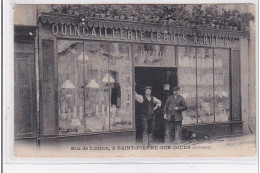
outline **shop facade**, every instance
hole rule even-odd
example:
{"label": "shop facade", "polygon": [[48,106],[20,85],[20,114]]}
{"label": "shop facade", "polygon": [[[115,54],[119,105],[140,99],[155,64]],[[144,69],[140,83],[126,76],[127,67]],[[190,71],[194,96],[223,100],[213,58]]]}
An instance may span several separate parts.
{"label": "shop facade", "polygon": [[[147,85],[153,86],[153,95],[160,99],[164,103],[171,93],[170,89],[178,85],[181,89],[181,95],[185,98],[188,108],[183,114],[183,128],[206,134],[212,137],[219,137],[243,134],[243,124],[241,96],[241,63],[242,55],[248,55],[248,32],[240,31],[200,28],[194,28],[186,26],[178,27],[171,25],[163,25],[121,20],[97,18],[89,18],[84,22],[76,16],[49,14],[41,14],[38,21],[38,34],[35,40],[35,89],[38,94],[36,101],[37,118],[33,119],[35,136],[39,144],[70,142],[99,143],[107,142],[117,144],[121,142],[135,144],[140,137],[139,105],[135,102],[134,97],[135,92],[143,95],[143,88]],[[156,111],[156,128],[155,137],[158,141],[163,142],[164,130],[162,108]]]}

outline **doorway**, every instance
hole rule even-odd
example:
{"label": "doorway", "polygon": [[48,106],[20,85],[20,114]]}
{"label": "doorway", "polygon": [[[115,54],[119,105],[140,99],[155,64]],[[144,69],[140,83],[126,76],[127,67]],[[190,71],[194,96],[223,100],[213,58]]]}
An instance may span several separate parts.
{"label": "doorway", "polygon": [[[176,86],[177,86],[177,68],[173,68],[153,67],[135,67],[135,79],[136,85],[135,89],[138,94],[143,95],[144,95],[144,87],[149,86],[153,87],[152,88],[152,95],[162,101],[162,106],[155,111],[156,116],[155,118],[155,122],[154,141],[157,142],[163,142],[164,140],[164,135],[165,127],[164,129],[163,108],[165,103],[167,99],[170,95],[171,94],[170,89]],[[141,104],[140,104],[136,102],[135,105],[136,134],[136,138],[137,142],[142,142],[142,126],[140,116]],[[170,86],[169,90],[168,86]],[[167,84],[169,85],[164,85]]]}

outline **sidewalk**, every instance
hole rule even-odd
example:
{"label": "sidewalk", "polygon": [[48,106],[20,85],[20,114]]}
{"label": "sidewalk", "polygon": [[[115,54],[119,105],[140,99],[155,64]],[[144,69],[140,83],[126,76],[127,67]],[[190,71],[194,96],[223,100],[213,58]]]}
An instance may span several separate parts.
{"label": "sidewalk", "polygon": [[187,142],[183,143],[186,144],[192,144],[190,145],[195,144],[201,144],[205,143],[209,144],[207,143],[222,145],[233,145],[250,144],[256,144],[256,136],[255,134],[252,134],[248,135],[236,136],[226,137],[222,138],[212,139],[208,141],[202,140],[204,141]]}
{"label": "sidewalk", "polygon": [[204,156],[227,157],[251,157],[256,155],[256,138],[255,134],[249,134],[251,135],[247,135],[232,137],[221,138],[215,139],[208,141],[200,141],[193,143],[188,143],[190,144],[185,143],[184,145],[188,145],[195,148],[198,146],[202,146],[202,147],[206,146],[210,146],[210,154],[205,154],[200,153]]}

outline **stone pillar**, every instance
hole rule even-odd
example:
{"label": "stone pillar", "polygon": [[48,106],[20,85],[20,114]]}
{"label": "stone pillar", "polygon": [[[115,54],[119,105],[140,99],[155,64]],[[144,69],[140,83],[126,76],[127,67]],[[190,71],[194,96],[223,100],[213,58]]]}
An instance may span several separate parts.
{"label": "stone pillar", "polygon": [[248,42],[248,38],[240,38],[240,60],[241,62],[240,71],[241,77],[240,75],[241,87],[241,107],[242,121],[244,121],[243,126],[243,133],[246,134],[250,134],[249,123],[249,111],[249,77],[249,61]]}

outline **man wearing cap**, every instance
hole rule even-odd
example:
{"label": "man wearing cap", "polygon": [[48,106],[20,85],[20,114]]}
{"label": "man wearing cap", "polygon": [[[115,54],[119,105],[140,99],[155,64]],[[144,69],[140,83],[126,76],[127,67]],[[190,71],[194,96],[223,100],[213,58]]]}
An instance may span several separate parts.
{"label": "man wearing cap", "polygon": [[152,87],[148,86],[144,88],[145,95],[136,95],[136,101],[142,104],[141,107],[141,114],[142,126],[142,130],[143,144],[147,146],[151,145],[153,141],[153,135],[155,123],[155,116],[154,111],[159,107],[161,107],[161,101],[155,97],[153,96],[151,96],[152,91]]}
{"label": "man wearing cap", "polygon": [[180,141],[181,126],[183,117],[182,116],[182,112],[186,110],[187,108],[185,100],[180,94],[180,87],[177,86],[172,89],[173,93],[167,100],[166,102],[163,110],[165,122],[165,143],[170,143],[172,139],[172,134],[174,128],[175,130],[175,143],[179,143]]}

